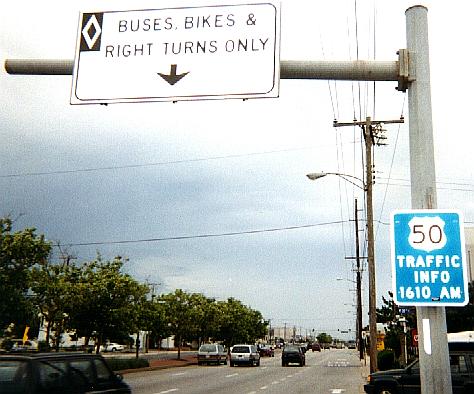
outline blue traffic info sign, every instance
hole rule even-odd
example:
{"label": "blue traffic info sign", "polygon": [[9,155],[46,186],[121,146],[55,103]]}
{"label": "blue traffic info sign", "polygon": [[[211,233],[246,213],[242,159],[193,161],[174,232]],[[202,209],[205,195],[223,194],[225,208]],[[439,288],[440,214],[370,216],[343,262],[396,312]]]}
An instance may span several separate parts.
{"label": "blue traffic info sign", "polygon": [[456,211],[436,210],[422,210],[398,211],[391,213],[391,240],[392,274],[394,300],[398,305],[415,306],[465,306],[469,300],[467,280],[467,263],[465,253],[464,228],[461,213]]}

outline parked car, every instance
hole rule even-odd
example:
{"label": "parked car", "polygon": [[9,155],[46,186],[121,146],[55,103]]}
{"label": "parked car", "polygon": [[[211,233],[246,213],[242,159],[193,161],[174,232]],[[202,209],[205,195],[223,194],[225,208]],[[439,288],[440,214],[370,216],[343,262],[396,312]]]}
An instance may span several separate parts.
{"label": "parked car", "polygon": [[274,350],[271,346],[267,345],[260,345],[259,349],[259,353],[261,357],[274,357]]}
{"label": "parked car", "polygon": [[246,364],[252,366],[260,366],[260,355],[258,351],[257,346],[253,345],[241,344],[237,344],[239,345],[235,345],[231,348],[230,357],[230,366]]}
{"label": "parked car", "polygon": [[124,382],[122,376],[114,373],[108,366],[103,357],[98,355],[79,353],[27,353],[23,354],[10,354],[0,355],[0,392],[4,393],[53,394],[76,394],[89,392],[100,393],[131,393],[130,387]]}
{"label": "parked car", "polygon": [[198,365],[208,364],[213,363],[220,365],[221,361],[225,365],[227,365],[227,354],[225,350],[223,345],[219,344],[204,344],[199,347],[198,353]]}
{"label": "parked car", "polygon": [[38,342],[37,342],[33,340],[29,340],[23,341],[23,339],[12,339],[11,342],[11,347],[9,350],[12,352],[34,352],[38,351]]}
{"label": "parked car", "polygon": [[301,346],[297,345],[288,345],[283,348],[282,355],[282,366],[287,366],[291,363],[296,363],[300,365],[300,366],[304,366],[305,364],[305,353],[302,351]]}
{"label": "parked car", "polygon": [[[421,393],[420,376],[420,369],[418,359],[403,369],[397,369],[375,372],[369,375],[367,379],[367,383],[364,387],[365,392],[371,394],[377,394],[381,393],[390,394]],[[449,353],[453,394],[470,393],[474,393],[474,343],[449,343]]]}
{"label": "parked car", "polygon": [[122,351],[125,349],[125,345],[112,342],[108,343],[108,344],[100,346],[100,351],[105,352],[109,352]]}
{"label": "parked car", "polygon": [[321,349],[321,345],[318,343],[312,343],[311,345],[311,349],[314,353],[314,351],[319,351],[320,353]]}

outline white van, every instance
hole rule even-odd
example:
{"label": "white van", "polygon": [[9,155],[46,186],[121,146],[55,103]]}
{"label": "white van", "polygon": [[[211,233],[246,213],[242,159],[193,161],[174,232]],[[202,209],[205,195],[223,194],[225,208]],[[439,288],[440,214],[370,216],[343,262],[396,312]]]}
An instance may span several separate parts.
{"label": "white van", "polygon": [[258,351],[257,346],[253,345],[241,344],[237,344],[239,345],[235,345],[231,348],[230,359],[230,366],[232,367],[239,364],[241,365],[244,364],[252,366],[260,366],[260,355]]}

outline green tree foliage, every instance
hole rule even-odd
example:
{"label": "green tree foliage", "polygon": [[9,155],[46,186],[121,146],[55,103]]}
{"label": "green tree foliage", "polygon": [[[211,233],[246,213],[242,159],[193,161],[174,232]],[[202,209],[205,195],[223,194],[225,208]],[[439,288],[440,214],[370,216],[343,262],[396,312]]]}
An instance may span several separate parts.
{"label": "green tree foliage", "polygon": [[46,346],[49,346],[52,333],[56,350],[59,350],[61,336],[68,326],[69,317],[74,313],[71,307],[74,296],[74,280],[76,271],[74,268],[64,264],[57,265],[57,264],[48,263],[32,269],[30,286],[33,294],[32,299],[33,302],[43,317],[46,329]]}
{"label": "green tree foliage", "polygon": [[218,303],[219,306],[221,319],[217,337],[224,342],[224,345],[231,346],[237,343],[253,343],[258,339],[266,336],[268,322],[265,322],[260,312],[252,309],[242,304],[242,302],[233,298],[229,298],[226,302],[222,302]]}
{"label": "green tree foliage", "polygon": [[197,330],[197,322],[195,318],[197,312],[192,301],[192,296],[188,293],[178,288],[174,293],[171,293],[161,296],[161,299],[164,303],[164,310],[167,324],[171,331],[175,336],[175,343],[178,347],[178,359],[180,359],[182,343],[184,339],[192,339]]}
{"label": "green tree foliage", "polygon": [[123,341],[131,334],[146,331],[159,339],[174,334],[179,353],[184,341],[212,339],[222,341],[228,346],[238,343],[253,343],[267,333],[268,322],[264,320],[260,312],[252,309],[233,298],[218,302],[199,293],[188,293],[180,289],[172,293],[148,299],[149,287],[139,283],[129,275],[122,272],[124,261],[120,256],[110,261],[103,261],[100,254],[95,260],[78,265],[56,264],[48,261],[52,245],[44,240],[44,236],[36,236],[34,228],[13,233],[11,219],[0,219],[0,308],[0,332],[13,323],[20,328],[15,335],[20,335],[29,320],[41,314],[47,330],[47,345],[52,341],[59,350],[61,334],[67,331],[75,331],[76,337],[86,337],[86,345],[90,338],[95,338],[97,348],[108,339]]}
{"label": "green tree foliage", "polygon": [[31,304],[27,295],[30,282],[30,269],[34,266],[46,263],[51,250],[51,244],[44,240],[44,236],[36,236],[34,228],[29,228],[16,232],[12,232],[12,221],[8,218],[0,218],[0,328],[0,332],[12,323],[19,325],[24,327],[29,319],[31,319],[34,312]]}
{"label": "green tree foliage", "polygon": [[92,337],[96,338],[97,349],[107,338],[116,337],[121,334],[124,336],[135,331],[138,325],[137,308],[140,301],[148,291],[147,286],[140,284],[130,276],[122,272],[123,262],[121,257],[117,257],[112,261],[103,261],[100,256],[95,260],[77,267],[77,280],[74,286],[74,296],[70,308],[75,311],[70,317],[70,326],[76,328],[78,336]]}
{"label": "green tree foliage", "polygon": [[319,343],[324,344],[328,344],[332,343],[332,338],[329,334],[322,332],[324,333],[321,333],[316,337]]}

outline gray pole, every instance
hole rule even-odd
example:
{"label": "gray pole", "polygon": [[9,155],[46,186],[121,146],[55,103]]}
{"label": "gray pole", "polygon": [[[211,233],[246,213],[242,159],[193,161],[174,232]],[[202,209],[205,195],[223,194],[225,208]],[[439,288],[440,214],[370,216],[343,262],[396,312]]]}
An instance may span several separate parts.
{"label": "gray pole", "polygon": [[357,338],[359,353],[360,360],[364,359],[364,343],[362,337],[362,307],[361,284],[361,272],[360,261],[359,238],[358,213],[357,197],[355,200],[355,226],[356,256],[357,270],[356,275],[357,297]]}
{"label": "gray pole", "polygon": [[369,354],[370,356],[370,371],[373,372],[377,371],[377,338],[376,315],[376,293],[374,243],[373,218],[373,206],[372,197],[373,183],[372,152],[373,139],[371,118],[367,117],[364,129],[364,133],[366,152],[366,194],[367,234],[368,256],[369,299],[369,320],[370,342]]}
{"label": "gray pole", "polygon": [[[409,56],[409,72],[411,83],[408,90],[409,106],[410,162],[411,180],[411,197],[413,209],[437,209],[432,118],[430,82],[429,53],[427,8],[420,6],[414,6],[406,10],[407,47]],[[448,394],[452,393],[445,311],[445,307],[417,307],[417,320],[419,336],[419,349],[421,384],[421,393],[426,394],[431,393]]]}
{"label": "gray pole", "polygon": [[[280,63],[280,79],[289,79],[351,80],[372,81],[400,81],[400,68],[404,66],[398,61],[366,61],[362,60],[352,61],[298,61],[282,60]],[[4,65],[6,72],[10,74],[27,75],[73,75],[74,59],[6,59]]]}

